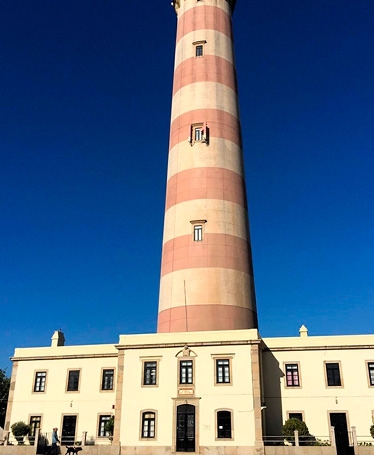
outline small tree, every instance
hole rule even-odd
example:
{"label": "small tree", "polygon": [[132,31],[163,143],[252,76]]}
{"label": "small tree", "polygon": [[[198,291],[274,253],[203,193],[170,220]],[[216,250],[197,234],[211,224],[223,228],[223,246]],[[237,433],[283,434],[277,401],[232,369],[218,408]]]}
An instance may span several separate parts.
{"label": "small tree", "polygon": [[12,432],[14,436],[17,441],[18,445],[23,445],[24,443],[24,436],[28,435],[29,434],[31,429],[29,425],[22,421],[20,421],[15,423],[11,426]]}
{"label": "small tree", "polygon": [[6,376],[6,370],[0,369],[0,427],[4,427],[6,413],[8,397],[10,385],[10,378]]}
{"label": "small tree", "polygon": [[297,430],[299,434],[304,440],[311,435],[310,434],[307,425],[302,421],[297,418],[289,418],[284,424],[282,430],[282,434],[285,438],[287,441],[294,442],[294,431]]}
{"label": "small tree", "polygon": [[113,441],[114,423],[114,416],[111,416],[109,420],[106,423],[104,428],[105,430],[108,434],[108,438],[111,442]]}

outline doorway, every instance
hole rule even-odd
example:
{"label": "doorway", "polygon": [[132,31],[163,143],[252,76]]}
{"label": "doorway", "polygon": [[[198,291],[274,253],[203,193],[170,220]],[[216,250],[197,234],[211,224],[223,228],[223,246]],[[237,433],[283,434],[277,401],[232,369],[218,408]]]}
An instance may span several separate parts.
{"label": "doorway", "polygon": [[187,404],[177,406],[177,426],[176,433],[177,431],[176,450],[178,452],[195,452],[195,406]]}
{"label": "doorway", "polygon": [[353,447],[350,447],[349,443],[349,439],[346,413],[342,412],[337,413],[330,413],[330,424],[335,430],[335,439],[336,445],[337,455],[353,455]]}
{"label": "doorway", "polygon": [[77,417],[76,415],[65,415],[67,416],[63,416],[63,421],[61,437],[61,443],[62,445],[73,446],[75,442],[76,423]]}

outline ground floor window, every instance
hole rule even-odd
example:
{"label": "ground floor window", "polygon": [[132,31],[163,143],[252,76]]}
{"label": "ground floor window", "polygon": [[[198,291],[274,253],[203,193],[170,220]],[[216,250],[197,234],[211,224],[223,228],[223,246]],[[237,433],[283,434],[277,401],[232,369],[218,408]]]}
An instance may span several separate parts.
{"label": "ground floor window", "polygon": [[143,412],[142,415],[142,438],[155,438],[155,413],[153,412]]}
{"label": "ground floor window", "polygon": [[31,437],[35,437],[38,430],[41,426],[41,416],[31,416],[29,421],[30,429],[29,438]]}
{"label": "ground floor window", "polygon": [[109,432],[105,429],[105,425],[110,421],[111,417],[111,415],[100,415],[99,417],[98,436],[101,437],[106,437],[110,436]]}
{"label": "ground floor window", "polygon": [[218,411],[217,414],[217,438],[220,438],[231,439],[232,437],[231,412],[229,411]]}

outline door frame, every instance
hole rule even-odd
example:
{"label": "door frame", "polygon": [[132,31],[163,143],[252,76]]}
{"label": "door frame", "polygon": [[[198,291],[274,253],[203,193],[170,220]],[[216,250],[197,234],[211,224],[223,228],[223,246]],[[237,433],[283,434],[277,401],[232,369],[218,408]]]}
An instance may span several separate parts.
{"label": "door frame", "polygon": [[63,441],[63,437],[64,419],[67,417],[75,417],[75,425],[74,436],[74,440],[72,445],[75,445],[75,441],[77,436],[78,416],[78,414],[72,413],[70,414],[63,414],[61,417],[61,428],[60,435],[61,445],[69,445],[70,441],[69,443],[66,443],[66,441]]}
{"label": "door frame", "polygon": [[[180,454],[187,453],[190,455],[195,453],[199,453],[199,408],[200,398],[192,397],[187,398],[173,398],[173,403],[172,436],[172,453],[176,453]],[[185,404],[191,405],[195,407],[195,452],[176,452],[177,442],[177,433],[176,429],[177,425],[177,410],[178,406],[183,405],[187,405]]]}
{"label": "door frame", "polygon": [[[347,434],[348,444],[346,448],[346,453],[350,452],[353,448],[351,435],[350,428],[351,428],[349,422],[349,414],[347,410],[335,410],[333,411],[328,411],[328,422],[329,428],[332,428],[331,419],[331,415],[336,414],[341,414],[345,415],[346,423]],[[336,432],[334,432],[335,443],[336,445]],[[338,447],[335,448],[338,450]]]}

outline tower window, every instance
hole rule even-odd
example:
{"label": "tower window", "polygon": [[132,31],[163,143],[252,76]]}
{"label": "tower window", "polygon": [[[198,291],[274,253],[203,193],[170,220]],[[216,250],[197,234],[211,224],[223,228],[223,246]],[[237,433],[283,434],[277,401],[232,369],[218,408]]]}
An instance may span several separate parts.
{"label": "tower window", "polygon": [[194,228],[194,241],[202,241],[202,225],[195,225]]}
{"label": "tower window", "polygon": [[193,42],[193,46],[195,47],[195,55],[196,57],[200,57],[204,55],[204,46],[206,43],[205,39],[200,41],[197,41]]}
{"label": "tower window", "polygon": [[197,142],[203,143],[207,145],[209,145],[209,129],[206,123],[197,123],[191,125],[190,130],[189,142],[191,146],[195,144]]}
{"label": "tower window", "polygon": [[194,140],[197,141],[202,141],[203,139],[203,131],[202,127],[196,127],[194,130]]}

